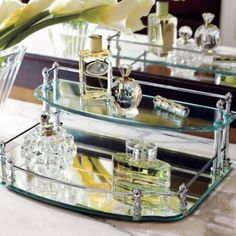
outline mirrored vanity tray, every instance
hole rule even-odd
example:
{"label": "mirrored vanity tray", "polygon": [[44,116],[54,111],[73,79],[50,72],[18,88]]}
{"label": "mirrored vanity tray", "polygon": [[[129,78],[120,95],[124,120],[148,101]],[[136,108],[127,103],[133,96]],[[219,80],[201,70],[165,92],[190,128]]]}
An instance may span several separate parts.
{"label": "mirrored vanity tray", "polygon": [[[171,96],[174,90],[175,96],[187,93],[186,100],[177,102],[186,106],[190,109],[190,115],[186,118],[182,118],[172,113],[153,109],[153,96],[144,94],[139,109],[139,114],[133,118],[118,117],[113,114],[110,96],[88,99],[80,94],[80,87],[78,82],[60,79],[58,72],[62,70],[78,73],[78,70],[61,67],[58,63],[54,63],[52,68],[43,70],[43,84],[35,90],[36,97],[43,101],[43,112],[51,112],[55,119],[54,125],[60,130],[61,124],[73,135],[77,145],[76,153],[70,166],[67,161],[56,170],[60,173],[55,178],[53,168],[42,175],[38,167],[39,172],[35,173],[28,169],[26,158],[31,158],[29,152],[39,157],[31,143],[32,139],[27,139],[31,146],[27,146],[27,156],[21,154],[24,137],[32,129],[38,129],[33,127],[14,138],[2,143],[0,147],[1,166],[0,171],[0,178],[4,185],[9,189],[32,198],[75,211],[116,219],[131,221],[173,221],[181,219],[192,213],[209,194],[236,165],[229,159],[229,126],[235,120],[236,114],[231,109],[232,96],[229,92],[225,95],[215,94],[170,86],[151,83],[142,84],[143,88],[147,90],[154,89],[155,94],[166,94]],[[157,153],[153,157],[165,162],[171,177],[170,187],[164,188],[148,187],[138,178],[139,185],[127,186],[134,183],[128,179],[121,188],[114,174],[114,153],[125,153],[125,143],[134,129],[137,132],[145,132],[137,139],[146,138],[147,134],[153,135],[152,141],[157,145]],[[198,147],[193,145],[200,140],[194,140],[188,132],[214,132],[214,140],[209,139],[200,142]],[[148,176],[155,176],[158,180],[164,172],[155,169],[138,167],[138,177],[140,170]],[[46,162],[40,159],[40,168],[54,166],[48,157]],[[213,100],[213,106],[207,106],[196,103],[201,101],[205,102],[205,96]],[[194,96],[202,96],[203,99],[195,99],[195,103],[187,101]],[[52,135],[53,131],[48,124],[45,135]],[[53,79],[49,81],[49,76],[53,71]],[[82,123],[83,119],[90,120],[90,122]],[[123,129],[123,135],[120,135],[119,131]],[[184,140],[183,145],[176,148]],[[109,127],[104,126],[104,123],[109,124]],[[194,146],[195,150],[188,152]],[[169,143],[166,147],[161,144]],[[105,131],[111,132],[109,136]],[[46,124],[41,120],[41,125]],[[132,171],[137,167],[132,166]],[[206,150],[210,151],[206,156]],[[66,114],[68,120],[64,119]],[[188,136],[183,138],[182,134]]]}
{"label": "mirrored vanity tray", "polygon": [[[117,152],[125,151],[125,140],[103,136],[93,134],[76,130],[71,128],[67,130],[73,134],[77,142],[77,154],[73,160],[73,164],[61,172],[60,178],[54,179],[50,177],[50,173],[46,176],[36,174],[28,170],[25,164],[25,160],[21,155],[21,145],[24,137],[28,131],[6,142],[5,145],[6,154],[1,156],[1,167],[0,176],[2,180],[2,184],[11,190],[37,200],[75,211],[100,216],[130,221],[172,221],[179,220],[192,213],[208,195],[223,179],[234,167],[234,164],[228,165],[221,174],[216,176],[212,174],[211,166],[215,158],[212,159],[197,155],[193,155],[161,148],[158,149],[158,158],[171,164],[171,186],[169,192],[142,192],[141,198],[137,201],[136,195],[132,192],[125,193],[112,191],[114,182],[112,171],[112,153]],[[0,152],[3,154],[3,148]]]}

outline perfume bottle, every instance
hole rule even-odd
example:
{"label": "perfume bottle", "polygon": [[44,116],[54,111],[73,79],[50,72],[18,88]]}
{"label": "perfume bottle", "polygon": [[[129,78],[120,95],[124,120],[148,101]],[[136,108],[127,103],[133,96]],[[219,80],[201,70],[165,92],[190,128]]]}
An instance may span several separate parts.
{"label": "perfume bottle", "polygon": [[71,166],[74,156],[76,156],[77,150],[76,146],[74,142],[74,137],[68,133],[63,127],[54,125],[53,123],[49,121],[50,117],[48,113],[44,112],[41,116],[41,124],[31,131],[25,136],[23,144],[21,147],[21,156],[25,164],[27,169],[38,174],[44,175],[53,178],[64,179],[63,172],[67,167]]}
{"label": "perfume bottle", "polygon": [[190,111],[190,109],[186,106],[184,106],[178,103],[174,102],[174,101],[158,95],[154,97],[153,101],[154,105],[154,109],[162,109],[169,112],[177,115],[181,117],[185,118],[189,115]]}
{"label": "perfume bottle", "polygon": [[148,19],[148,41],[150,45],[149,47],[149,51],[159,56],[166,56],[168,52],[173,46],[175,44],[177,36],[177,18],[169,14],[169,1],[167,0],[159,0],[156,4],[156,13],[153,13],[149,14]]}
{"label": "perfume bottle", "polygon": [[118,116],[127,117],[132,117],[136,116],[139,112],[137,107],[138,107],[141,101],[142,97],[142,91],[140,86],[137,81],[132,78],[129,77],[130,74],[132,69],[132,66],[128,65],[120,65],[119,67],[122,77],[117,79],[113,84],[111,91],[113,102],[112,106],[113,108],[113,114]]}
{"label": "perfume bottle", "polygon": [[[168,192],[170,186],[171,166],[167,163],[156,158],[157,154],[157,147],[154,143],[149,143],[133,139],[126,140],[126,153],[115,153],[113,156],[113,189],[114,191],[123,193],[132,192],[136,189],[138,189],[143,192]],[[145,205],[155,204],[159,205],[163,203],[164,197],[159,195],[160,196],[149,196],[144,194],[142,198],[142,203]],[[132,204],[133,200],[131,196],[114,195],[115,199],[124,202],[128,204]]]}
{"label": "perfume bottle", "polygon": [[102,35],[92,35],[88,38],[90,38],[90,50],[84,50],[80,51],[79,58],[80,77],[80,81],[81,95],[86,95],[87,98],[95,99],[106,98],[110,95],[111,86],[112,82],[112,71],[111,58],[109,50],[102,48]]}
{"label": "perfume bottle", "polygon": [[179,30],[179,37],[176,42],[175,47],[177,49],[175,49],[168,53],[167,62],[178,65],[184,65],[187,67],[183,69],[176,67],[171,67],[171,76],[179,77],[184,78],[193,78],[196,71],[192,69],[188,69],[188,67],[197,67],[201,65],[203,60],[203,56],[200,52],[200,50],[192,36],[193,33],[191,28],[188,26],[181,26]]}
{"label": "perfume bottle", "polygon": [[203,16],[204,21],[204,25],[202,25],[196,30],[195,35],[195,40],[200,49],[211,50],[215,47],[218,46],[221,40],[220,30],[219,29],[216,25],[212,24],[211,23],[215,17],[214,14],[208,13],[203,13],[202,18]]}

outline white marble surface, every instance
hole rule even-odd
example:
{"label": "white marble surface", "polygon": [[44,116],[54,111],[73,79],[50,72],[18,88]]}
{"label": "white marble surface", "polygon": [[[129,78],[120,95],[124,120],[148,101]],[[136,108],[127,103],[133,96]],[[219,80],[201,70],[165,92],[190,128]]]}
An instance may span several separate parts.
{"label": "white marble surface", "polygon": [[[148,223],[134,223],[112,220],[84,215],[55,207],[19,195],[8,190],[1,186],[0,191],[0,236],[11,236],[15,235],[30,236],[34,235],[47,236],[99,235],[132,235],[139,236],[143,235],[170,236],[219,236],[223,235],[228,236],[236,234],[236,190],[235,186],[236,176],[236,171],[233,171],[225,180],[192,215],[178,222],[170,223],[146,222]],[[9,137],[20,132],[36,122],[41,110],[41,106],[9,99],[7,102],[4,114],[0,115],[0,136]],[[232,144],[230,156],[235,159],[236,147]],[[84,129],[89,129],[89,122]],[[86,126],[86,122],[82,123]],[[101,132],[98,128],[97,132]],[[122,133],[122,127],[120,132]]]}

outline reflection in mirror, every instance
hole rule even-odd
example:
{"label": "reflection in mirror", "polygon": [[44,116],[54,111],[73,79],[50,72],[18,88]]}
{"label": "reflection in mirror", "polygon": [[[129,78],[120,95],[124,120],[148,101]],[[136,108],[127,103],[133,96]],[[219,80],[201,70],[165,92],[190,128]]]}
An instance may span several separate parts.
{"label": "reflection in mirror", "polygon": [[[192,212],[201,202],[205,197],[229,171],[231,169],[226,169],[224,174],[215,178],[211,173],[208,158],[190,154],[186,154],[179,152],[174,152],[163,148],[159,148],[157,153],[158,159],[165,161],[171,165],[170,191],[165,194],[156,192],[143,192],[141,196],[139,209],[135,203],[137,195],[131,192],[125,193],[114,192],[114,180],[111,155],[118,151],[110,148],[121,147],[124,151],[124,140],[120,140],[115,138],[109,138],[109,146],[103,149],[95,147],[96,142],[101,143],[108,137],[93,135],[81,132],[80,135],[80,142],[72,164],[60,172],[62,177],[55,179],[28,171],[25,161],[22,155],[20,145],[22,137],[15,139],[14,142],[16,147],[10,150],[7,154],[11,159],[14,164],[13,172],[8,158],[3,165],[5,168],[1,169],[3,178],[9,189],[39,200],[76,211],[119,219],[134,221],[153,220],[158,220],[167,221],[180,219]],[[181,206],[182,202],[179,197],[179,188],[182,183],[187,183],[188,187],[186,213],[183,213]],[[90,143],[90,148],[86,149],[86,142]],[[83,140],[83,136],[88,138]],[[10,142],[7,147],[12,145]],[[82,140],[86,141],[83,144]]]}

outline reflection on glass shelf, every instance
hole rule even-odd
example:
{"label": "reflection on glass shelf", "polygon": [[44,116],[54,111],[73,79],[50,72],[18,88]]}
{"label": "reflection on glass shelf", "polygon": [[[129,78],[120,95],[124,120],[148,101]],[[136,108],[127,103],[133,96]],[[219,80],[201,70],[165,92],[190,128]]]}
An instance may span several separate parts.
{"label": "reflection on glass shelf", "polygon": [[170,130],[181,132],[182,131],[202,131],[204,132],[216,130],[229,124],[236,118],[236,114],[232,112],[232,116],[227,116],[222,124],[215,124],[216,118],[216,109],[199,105],[187,103],[180,103],[189,108],[190,112],[189,116],[186,118],[182,118],[176,115],[158,111],[158,112],[153,109],[153,97],[144,95],[139,109],[139,113],[137,116],[130,118],[117,117],[112,115],[112,108],[110,104],[107,100],[99,99],[87,99],[81,96],[80,97],[79,83],[62,80],[58,80],[57,87],[57,94],[56,99],[51,88],[44,93],[42,90],[42,85],[35,90],[35,96],[41,100],[46,101],[50,105],[76,114],[108,121],[134,126],[148,128]]}
{"label": "reflection on glass shelf", "polygon": [[[172,74],[171,71],[173,71],[173,75],[176,76],[176,70],[179,68],[181,72],[180,78],[190,77],[189,79],[201,80],[201,74],[213,74],[213,77],[219,74],[223,76],[232,76],[236,77],[236,52],[223,47],[219,47],[215,49],[215,51],[210,53],[206,51],[193,50],[180,48],[168,48],[169,56],[161,57],[156,55],[149,51],[149,44],[144,42],[133,41],[121,39],[113,39],[111,43],[111,50],[115,59],[121,63],[128,63],[133,64],[135,69],[154,73],[154,70],[150,70],[150,67],[158,66],[157,70],[161,70],[160,67],[169,68],[169,72],[168,73]],[[172,56],[177,54],[180,55],[191,55],[189,59],[178,57],[178,59],[174,56]],[[182,69],[185,69],[187,73],[185,76]],[[161,46],[151,45],[153,47],[161,48]],[[191,70],[196,72],[189,76]],[[118,45],[114,43],[118,42]],[[117,49],[117,45],[120,47]],[[197,57],[197,63],[195,60]]]}

